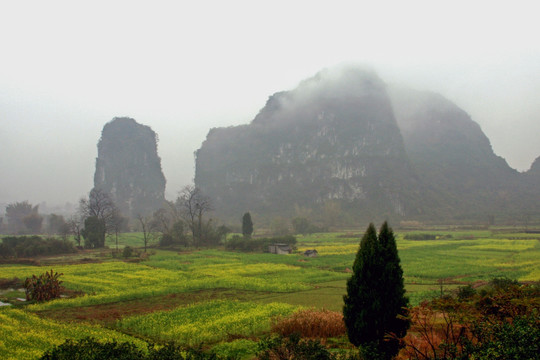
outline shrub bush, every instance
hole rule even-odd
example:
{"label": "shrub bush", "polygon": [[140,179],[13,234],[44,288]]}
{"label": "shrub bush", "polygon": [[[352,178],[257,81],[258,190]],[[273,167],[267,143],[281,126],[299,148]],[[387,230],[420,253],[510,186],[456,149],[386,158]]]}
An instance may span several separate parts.
{"label": "shrub bush", "polygon": [[508,278],[506,277],[497,277],[490,280],[489,285],[493,288],[497,290],[507,290],[512,287],[517,285],[518,287],[519,283],[517,280]]}
{"label": "shrub bush", "polygon": [[342,313],[327,310],[308,309],[298,311],[287,317],[278,317],[272,320],[271,331],[277,333],[283,336],[289,336],[293,334],[299,334],[303,337],[312,338],[323,338],[323,339],[345,335],[346,331]]}
{"label": "shrub bush", "polygon": [[266,338],[259,342],[259,351],[257,357],[260,360],[276,360],[299,359],[333,360],[334,356],[319,341],[302,339],[298,334],[294,334],[289,337],[277,336]]}
{"label": "shrub bush", "polygon": [[145,359],[144,353],[133,344],[125,342],[119,343],[115,341],[111,342],[101,343],[92,338],[86,338],[81,340],[75,341],[68,339],[63,343],[46,352],[40,359],[45,360],[69,360],[73,359],[96,360],[106,359],[131,360]]}
{"label": "shrub bush", "polygon": [[38,277],[34,275],[30,278],[26,278],[24,285],[26,292],[26,300],[47,301],[56,298],[60,297],[61,293],[63,289],[60,284],[63,282],[58,279],[63,273],[53,273],[52,268],[50,272],[46,272]]}
{"label": "shrub bush", "polygon": [[128,246],[125,246],[123,250],[123,256],[124,258],[128,258],[132,256],[133,256],[133,252],[134,252],[132,247]]}
{"label": "shrub bush", "polygon": [[0,257],[3,258],[11,258],[16,256],[16,253],[14,249],[6,244],[2,243],[0,243]]}
{"label": "shrub bush", "polygon": [[170,234],[166,233],[164,233],[159,240],[159,246],[162,247],[168,247],[181,244],[181,242],[179,241],[174,237]]}
{"label": "shrub bush", "polygon": [[480,293],[472,295],[464,302],[457,298],[437,299],[429,303],[425,302],[411,310],[410,314],[414,331],[405,338],[406,348],[401,355],[409,359],[429,360],[434,359],[516,359],[536,359],[539,350],[540,336],[539,289],[533,285],[516,285],[513,280],[505,279],[502,287],[499,280],[495,281],[495,285]]}
{"label": "shrub bush", "polygon": [[457,296],[459,300],[463,300],[462,301],[470,298],[476,294],[476,290],[469,284],[470,285],[463,286],[458,288],[457,292]]}
{"label": "shrub bush", "polygon": [[540,352],[540,315],[536,314],[523,317],[519,316],[515,318],[510,322],[495,323],[485,322],[481,322],[477,324],[473,331],[476,338],[482,341],[471,342],[469,351],[479,359],[504,360],[537,359]]}

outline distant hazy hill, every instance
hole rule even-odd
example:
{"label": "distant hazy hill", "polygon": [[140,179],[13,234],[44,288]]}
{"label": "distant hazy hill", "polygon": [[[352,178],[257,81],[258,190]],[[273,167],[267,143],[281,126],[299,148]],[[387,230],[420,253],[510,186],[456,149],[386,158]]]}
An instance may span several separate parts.
{"label": "distant hazy hill", "polygon": [[518,172],[510,168],[504,159],[494,154],[490,142],[477,123],[473,121],[467,113],[448,100],[437,94],[401,88],[390,88],[389,92],[391,96],[396,118],[403,136],[407,153],[417,172],[425,186],[425,190],[431,192],[434,203],[428,206],[434,215],[447,217],[449,216],[463,220],[483,214],[487,216],[498,214],[505,211],[512,201],[512,194],[518,189],[520,178]]}
{"label": "distant hazy hill", "polygon": [[529,173],[527,174],[540,176],[540,157],[536,158],[528,172]]}
{"label": "distant hazy hill", "polygon": [[[329,202],[336,204],[348,214],[347,221],[386,219],[482,220],[502,216],[518,216],[523,207],[519,200],[525,198],[529,187],[524,175],[510,168],[505,160],[495,155],[487,138],[478,125],[462,110],[440,95],[386,86],[373,72],[354,67],[323,70],[312,78],[304,81],[294,90],[274,94],[250,124],[236,127],[212,129],[196,155],[196,185],[215,200],[217,212],[224,217],[239,217],[244,210],[267,216],[291,216],[297,208],[309,209],[314,214],[322,212]],[[539,172],[540,163],[534,165],[529,173]]]}
{"label": "distant hazy hill", "polygon": [[123,215],[133,217],[150,214],[164,203],[165,179],[161,167],[161,161],[157,153],[156,133],[149,127],[139,124],[132,118],[115,118],[105,125],[102,132],[102,136],[98,144],[98,156],[96,160],[96,169],[94,177],[94,186],[105,190],[111,194]]}

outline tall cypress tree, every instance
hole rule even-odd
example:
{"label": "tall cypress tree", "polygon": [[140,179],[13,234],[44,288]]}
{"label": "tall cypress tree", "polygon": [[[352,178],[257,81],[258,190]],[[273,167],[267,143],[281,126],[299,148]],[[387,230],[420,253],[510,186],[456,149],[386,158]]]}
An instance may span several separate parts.
{"label": "tall cypress tree", "polygon": [[242,221],[242,232],[245,238],[250,238],[253,232],[253,224],[250,213],[246,212],[243,216]]}
{"label": "tall cypress tree", "polygon": [[353,273],[347,284],[347,293],[344,297],[344,305],[343,314],[350,342],[360,348],[362,353],[370,359],[390,359],[398,353],[400,346],[399,339],[404,336],[409,326],[409,322],[403,316],[407,315],[406,308],[408,300],[405,296],[401,266],[393,233],[386,221],[381,228],[378,238],[374,225],[369,225],[361,241],[353,266]]}

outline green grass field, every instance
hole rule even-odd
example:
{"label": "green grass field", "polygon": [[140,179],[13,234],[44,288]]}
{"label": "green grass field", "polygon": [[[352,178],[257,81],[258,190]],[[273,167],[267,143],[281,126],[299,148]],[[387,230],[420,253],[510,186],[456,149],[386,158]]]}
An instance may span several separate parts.
{"label": "green grass field", "polygon": [[[359,242],[358,236],[330,233],[298,237],[297,251],[290,255],[232,252],[215,249],[176,251],[150,250],[153,255],[135,262],[111,258],[112,250],[88,251],[82,253],[39,260],[43,266],[0,265],[0,278],[9,279],[16,277],[20,279],[52,269],[61,273],[64,287],[85,295],[55,300],[41,304],[17,304],[13,307],[0,307],[0,351],[8,359],[31,359],[64,339],[89,334],[105,339],[127,339],[143,346],[142,339],[158,342],[172,340],[191,345],[201,342],[227,353],[231,351],[248,355],[254,351],[254,339],[269,330],[269,317],[283,315],[300,308],[311,307],[341,311],[342,300]],[[402,233],[397,234],[397,242],[409,298],[413,305],[425,299],[449,292],[464,284],[482,284],[494,277],[507,277],[523,281],[540,281],[540,235],[483,231],[444,231],[423,232],[436,235],[439,240],[405,240]],[[120,235],[119,246],[142,247],[142,234],[133,233]],[[17,291],[0,291],[0,301],[13,301]],[[313,258],[304,257],[303,251],[316,248],[320,256]],[[117,245],[115,239],[107,239],[107,245],[112,249]],[[55,331],[54,339],[46,337],[49,331]]]}

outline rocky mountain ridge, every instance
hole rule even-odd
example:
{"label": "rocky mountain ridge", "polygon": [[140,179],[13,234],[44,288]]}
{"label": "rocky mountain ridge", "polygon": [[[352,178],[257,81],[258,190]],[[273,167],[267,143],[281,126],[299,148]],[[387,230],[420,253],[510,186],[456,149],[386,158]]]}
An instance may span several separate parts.
{"label": "rocky mountain ridge", "polygon": [[[349,221],[385,219],[425,219],[438,218],[442,220],[477,219],[508,213],[518,214],[522,206],[518,201],[528,187],[523,180],[523,175],[510,168],[505,160],[494,154],[489,141],[478,125],[461,109],[440,95],[387,86],[374,72],[356,67],[327,69],[304,81],[295,90],[274,93],[249,125],[212,129],[196,155],[195,183],[215,201],[216,210],[220,216],[233,218],[248,210],[263,216],[292,216],[299,207],[320,214],[329,203],[338,204]],[[536,201],[529,200],[531,210],[537,208]],[[530,172],[536,172],[536,164]]]}

